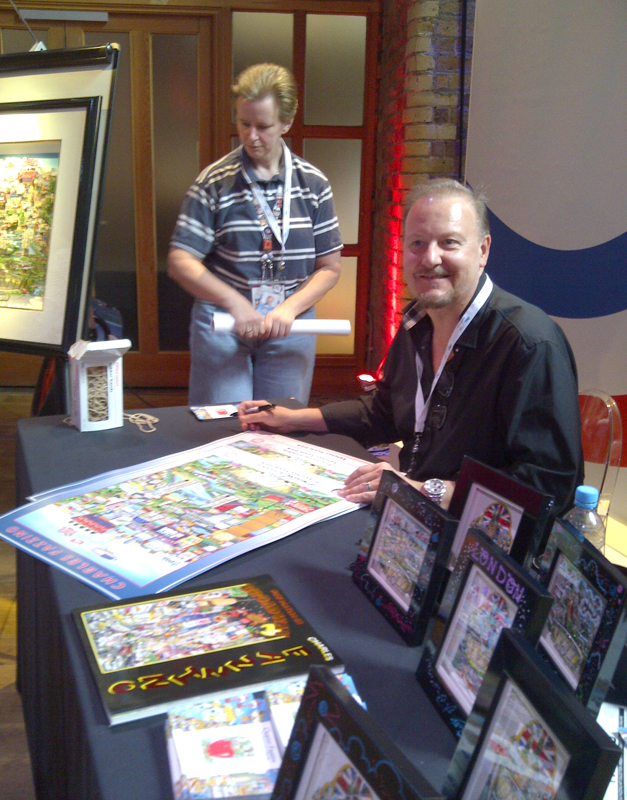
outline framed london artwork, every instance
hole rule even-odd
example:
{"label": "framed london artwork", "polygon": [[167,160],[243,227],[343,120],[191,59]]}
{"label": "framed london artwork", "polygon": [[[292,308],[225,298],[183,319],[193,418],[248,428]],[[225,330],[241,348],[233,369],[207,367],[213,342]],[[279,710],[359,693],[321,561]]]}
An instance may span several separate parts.
{"label": "framed london artwork", "polygon": [[89,80],[94,71],[115,70],[118,49],[108,46],[64,51],[49,51],[0,56],[0,189],[0,349],[48,355],[63,354],[84,334],[91,278],[91,264],[99,197],[100,179],[105,150],[112,77],[105,81]]}
{"label": "framed london artwork", "polygon": [[449,580],[424,647],[416,676],[423,689],[450,729],[459,737],[475,701],[501,630],[511,628],[521,631],[533,644],[537,643],[553,601],[549,593],[481,531],[471,529],[467,534],[453,573]]}
{"label": "framed london artwork", "polygon": [[553,498],[522,483],[500,471],[487,466],[469,457],[465,456],[449,507],[450,513],[460,520],[451,551],[448,568],[453,569],[466,533],[471,527],[481,530],[523,566],[529,566],[541,543],[553,502]]}
{"label": "framed london artwork", "polygon": [[479,800],[483,798],[504,798],[590,800],[603,797],[620,756],[619,748],[578,701],[563,687],[555,686],[554,677],[524,636],[505,629],[500,635],[469,718],[453,757],[443,790],[450,800]]}
{"label": "framed london artwork", "polygon": [[372,800],[442,800],[442,794],[436,791],[377,726],[373,719],[355,700],[327,667],[312,667],[275,785],[271,800],[318,800],[325,798]]}
{"label": "framed london artwork", "polygon": [[558,518],[554,523],[541,564],[540,580],[555,599],[540,638],[540,648],[578,698],[595,716],[598,712],[613,679],[627,637],[627,578],[585,539],[580,539],[576,531],[565,521]]}
{"label": "framed london artwork", "polygon": [[353,570],[354,580],[370,600],[409,644],[413,645],[421,643],[431,616],[432,609],[443,581],[448,574],[446,565],[457,523],[453,517],[393,471],[384,471],[378,488],[376,508],[372,513],[375,517],[369,550],[366,559]]}

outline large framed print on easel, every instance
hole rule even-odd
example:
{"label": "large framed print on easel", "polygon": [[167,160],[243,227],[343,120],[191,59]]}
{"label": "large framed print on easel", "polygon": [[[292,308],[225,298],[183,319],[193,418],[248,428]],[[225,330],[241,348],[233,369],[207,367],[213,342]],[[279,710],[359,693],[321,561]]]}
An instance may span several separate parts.
{"label": "large framed print on easel", "polygon": [[0,349],[42,355],[65,355],[72,344],[86,335],[92,274],[92,260],[118,53],[116,44],[101,47],[31,52],[0,56],[0,246]]}

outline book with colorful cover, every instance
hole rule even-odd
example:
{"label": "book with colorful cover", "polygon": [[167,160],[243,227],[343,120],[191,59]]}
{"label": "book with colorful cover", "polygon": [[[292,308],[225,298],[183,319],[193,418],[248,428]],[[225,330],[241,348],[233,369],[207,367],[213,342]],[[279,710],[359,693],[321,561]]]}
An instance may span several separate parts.
{"label": "book with colorful cover", "polygon": [[166,723],[167,751],[175,800],[207,800],[232,797],[269,798],[273,790],[282,756],[268,711],[265,692],[259,691],[218,699],[209,699],[173,709],[168,715]]}
{"label": "book with colorful cover", "polygon": [[194,449],[90,478],[34,496],[32,503],[0,516],[0,538],[116,599],[132,598],[167,590],[234,557],[283,538],[310,525],[355,510],[358,506],[336,495],[346,477],[364,461],[325,448],[265,432],[243,432]]}
{"label": "book with colorful cover", "polygon": [[306,677],[311,665],[324,664],[339,673],[343,671],[343,664],[337,655],[295,608],[270,576],[264,575],[241,581],[197,587],[192,591],[176,591],[118,603],[104,603],[74,611],[73,615],[110,724],[115,724],[166,712],[175,705],[189,702],[205,695],[226,696],[236,693],[253,691],[273,681]]}

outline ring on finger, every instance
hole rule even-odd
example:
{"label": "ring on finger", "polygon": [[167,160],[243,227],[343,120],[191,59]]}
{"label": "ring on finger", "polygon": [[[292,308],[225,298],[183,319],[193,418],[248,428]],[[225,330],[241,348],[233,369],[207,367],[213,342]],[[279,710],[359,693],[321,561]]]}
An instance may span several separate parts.
{"label": "ring on finger", "polygon": [[367,491],[371,491],[371,487],[370,482],[366,482],[366,487]]}

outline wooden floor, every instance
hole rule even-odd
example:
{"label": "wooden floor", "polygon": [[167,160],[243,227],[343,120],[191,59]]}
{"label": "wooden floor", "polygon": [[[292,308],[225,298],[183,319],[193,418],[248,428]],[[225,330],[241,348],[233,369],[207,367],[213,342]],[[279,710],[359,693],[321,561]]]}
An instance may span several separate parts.
{"label": "wooden floor", "polygon": [[[31,775],[27,743],[21,709],[21,700],[15,688],[16,653],[16,613],[15,550],[9,545],[0,540],[0,800],[34,800],[35,796]],[[5,513],[15,507],[15,441],[17,420],[31,416],[32,391],[24,389],[4,389],[0,387],[0,513]],[[124,390],[124,409],[147,409],[188,404],[186,390]],[[311,399],[311,405],[319,405],[326,401],[345,397],[317,397]]]}

